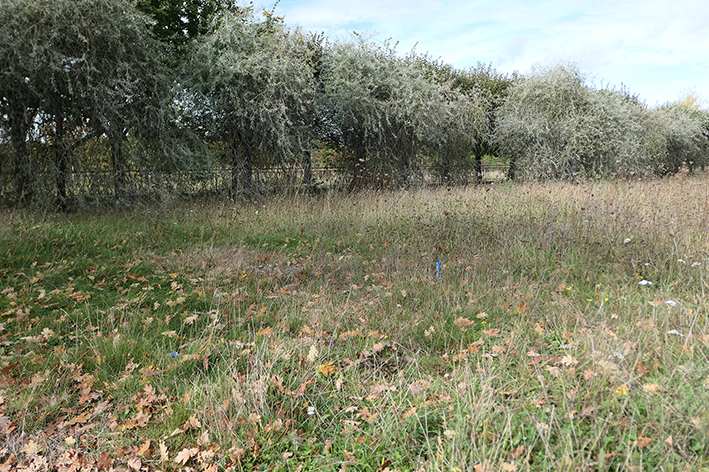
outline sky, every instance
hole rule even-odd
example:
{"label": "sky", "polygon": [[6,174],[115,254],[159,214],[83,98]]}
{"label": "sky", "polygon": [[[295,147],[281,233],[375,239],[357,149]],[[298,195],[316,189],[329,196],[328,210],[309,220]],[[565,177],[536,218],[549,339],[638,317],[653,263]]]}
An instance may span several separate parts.
{"label": "sky", "polygon": [[[709,107],[709,0],[627,0],[623,1],[587,0],[499,0],[461,1],[439,0],[280,0],[275,9],[276,15],[283,15],[288,26],[298,26],[307,31],[320,32],[332,40],[351,41],[353,31],[377,41],[391,40],[403,55],[414,49],[461,69],[489,63],[501,73],[519,72],[526,75],[535,66],[549,67],[559,63],[575,63],[588,78],[588,84],[596,86],[624,86],[651,107],[678,100],[690,94],[700,97],[704,107]],[[254,7],[272,9],[276,0],[254,0]]]}

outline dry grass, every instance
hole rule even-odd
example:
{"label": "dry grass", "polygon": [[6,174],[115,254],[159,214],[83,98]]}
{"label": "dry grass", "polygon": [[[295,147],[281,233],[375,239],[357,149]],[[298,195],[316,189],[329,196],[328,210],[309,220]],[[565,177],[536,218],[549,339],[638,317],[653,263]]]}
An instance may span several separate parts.
{"label": "dry grass", "polygon": [[[2,228],[0,253],[5,259],[1,290],[0,427],[6,440],[0,459],[12,467],[67,463],[97,468],[313,470],[701,470],[709,466],[709,371],[705,292],[709,249],[709,188],[703,176],[658,181],[530,184],[274,200],[253,205],[177,207],[157,221],[149,214],[55,216],[46,219],[11,213],[14,224]],[[440,279],[436,278],[435,261],[441,261]]]}

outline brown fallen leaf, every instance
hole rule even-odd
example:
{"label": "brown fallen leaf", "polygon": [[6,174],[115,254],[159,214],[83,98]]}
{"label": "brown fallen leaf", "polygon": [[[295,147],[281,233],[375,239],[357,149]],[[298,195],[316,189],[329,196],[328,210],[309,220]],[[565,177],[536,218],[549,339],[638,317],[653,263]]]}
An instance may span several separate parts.
{"label": "brown fallen leaf", "polygon": [[142,468],[142,463],[139,457],[132,457],[132,458],[128,460],[127,464],[129,468],[138,471]]}
{"label": "brown fallen leaf", "polygon": [[168,449],[163,439],[159,442],[160,458],[163,462],[169,460],[169,454]]}
{"label": "brown fallen leaf", "polygon": [[71,426],[80,423],[82,424],[87,422],[92,416],[92,412],[91,411],[87,411],[73,418],[66,423],[67,426]]}
{"label": "brown fallen leaf", "polygon": [[652,441],[652,438],[640,436],[637,440],[633,441],[631,443],[639,449],[643,449],[648,447]]}
{"label": "brown fallen leaf", "polygon": [[198,453],[198,448],[185,448],[179,452],[176,456],[174,462],[179,465],[184,465],[193,457]]}
{"label": "brown fallen leaf", "polygon": [[491,329],[482,331],[486,336],[491,337],[495,337],[499,336],[500,331],[501,330],[497,328],[493,328]]}
{"label": "brown fallen leaf", "polygon": [[[137,451],[138,456],[142,456],[147,459],[151,458],[149,456],[149,450],[151,445],[151,441],[152,440],[148,439],[138,448],[138,453]],[[145,454],[148,453],[148,455]]]}
{"label": "brown fallen leaf", "polygon": [[545,369],[548,373],[554,377],[559,377],[560,373],[561,375],[561,370],[559,367],[555,366],[546,366]]}
{"label": "brown fallen leaf", "polygon": [[580,362],[577,359],[570,355],[565,355],[567,356],[562,357],[561,362],[564,366],[571,366],[576,365]]}

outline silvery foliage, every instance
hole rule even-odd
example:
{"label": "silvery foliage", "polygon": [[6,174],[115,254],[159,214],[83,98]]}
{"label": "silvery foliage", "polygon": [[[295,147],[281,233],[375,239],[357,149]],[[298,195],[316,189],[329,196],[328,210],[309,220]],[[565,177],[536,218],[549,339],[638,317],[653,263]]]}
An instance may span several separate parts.
{"label": "silvery foliage", "polygon": [[648,159],[644,131],[646,108],[626,93],[608,89],[595,90],[586,84],[586,78],[574,65],[560,65],[550,68],[536,67],[522,80],[512,87],[506,101],[498,111],[498,141],[503,153],[510,157],[515,167],[517,176],[523,179],[547,179],[570,178],[581,175],[642,174],[648,170]]}
{"label": "silvery foliage", "polygon": [[[227,12],[216,21],[213,31],[199,42],[190,66],[192,70],[188,85],[195,94],[191,99],[192,112],[201,115],[207,133],[213,138],[226,142],[230,149],[232,164],[248,170],[255,165],[273,165],[294,162],[312,143],[315,84],[314,80],[313,51],[303,33],[286,28],[279,19],[267,14],[265,20],[258,21],[250,7],[238,12]],[[202,109],[198,112],[193,109],[199,104]]]}
{"label": "silvery foliage", "polygon": [[[109,1],[75,0],[70,2],[55,0],[4,0],[0,7],[0,61],[3,65],[0,80],[3,112],[9,115],[24,114],[24,120],[13,120],[12,126],[25,126],[15,139],[24,141],[30,122],[33,126],[41,122],[47,125],[44,129],[53,130],[53,136],[42,137],[54,142],[57,156],[55,161],[59,198],[64,199],[65,174],[70,164],[76,167],[84,163],[72,162],[72,147],[76,147],[78,139],[106,135],[109,140],[126,134],[128,130],[156,130],[164,124],[169,81],[160,61],[162,47],[147,31],[148,18],[136,11],[131,2],[120,0]],[[37,173],[37,167],[48,163],[33,163],[18,144],[16,154],[15,173],[28,181]],[[18,193],[25,193],[28,182],[17,182]]]}
{"label": "silvery foliage", "polygon": [[379,45],[360,38],[353,42],[337,42],[329,44],[326,50],[322,77],[323,87],[320,103],[320,112],[328,140],[343,150],[354,177],[355,185],[387,184],[408,185],[413,183],[422,164],[431,162],[443,153],[462,153],[468,155],[484,124],[484,113],[480,102],[452,89],[449,84],[438,83],[417,66],[418,57],[414,51],[404,57],[398,55],[395,48],[386,43]]}
{"label": "silvery foliage", "polygon": [[709,113],[695,105],[679,102],[675,102],[658,107],[650,112],[646,122],[649,150],[652,154],[651,163],[654,171],[660,175],[675,174],[684,166],[690,170],[698,168],[704,169],[709,158]]}

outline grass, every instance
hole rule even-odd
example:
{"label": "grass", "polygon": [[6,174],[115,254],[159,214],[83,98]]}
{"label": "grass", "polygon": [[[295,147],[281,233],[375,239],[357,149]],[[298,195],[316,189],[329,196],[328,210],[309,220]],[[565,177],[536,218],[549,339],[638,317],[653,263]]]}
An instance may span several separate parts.
{"label": "grass", "polygon": [[[417,470],[555,470],[709,470],[709,335],[705,292],[709,255],[709,187],[704,176],[643,182],[553,183],[276,199],[256,204],[184,204],[169,208],[66,215],[4,212],[0,223],[0,470],[84,467],[88,470]],[[441,261],[440,279],[436,277],[435,261]]]}

